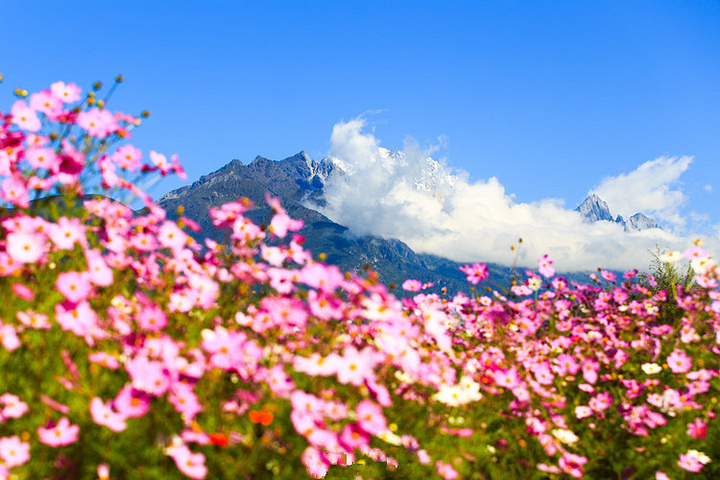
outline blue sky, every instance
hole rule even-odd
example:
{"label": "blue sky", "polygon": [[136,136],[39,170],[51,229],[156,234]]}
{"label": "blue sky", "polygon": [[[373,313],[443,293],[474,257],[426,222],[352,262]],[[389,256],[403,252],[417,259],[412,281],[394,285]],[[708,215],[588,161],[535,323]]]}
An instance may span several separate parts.
{"label": "blue sky", "polygon": [[[675,192],[673,209],[686,220],[681,233],[700,231],[717,238],[720,221],[720,54],[720,3],[671,1],[625,2],[422,2],[404,1],[322,2],[243,1],[5,2],[0,37],[6,47],[0,58],[2,109],[8,110],[15,87],[36,91],[59,79],[85,86],[98,79],[109,83],[118,72],[127,79],[114,96],[114,107],[132,114],[148,108],[153,113],[133,138],[139,148],[178,154],[192,181],[236,158],[246,162],[259,155],[278,160],[303,150],[319,160],[331,151],[333,126],[364,115],[364,132],[388,149],[401,150],[410,137],[422,148],[441,147],[432,154],[449,168],[466,170],[469,182],[482,182],[494,176],[518,204],[556,198],[571,210],[606,178],[627,174],[660,157],[694,157],[684,169],[671,162],[667,185],[656,185],[656,191]],[[166,180],[152,193],[157,196],[182,183]]]}

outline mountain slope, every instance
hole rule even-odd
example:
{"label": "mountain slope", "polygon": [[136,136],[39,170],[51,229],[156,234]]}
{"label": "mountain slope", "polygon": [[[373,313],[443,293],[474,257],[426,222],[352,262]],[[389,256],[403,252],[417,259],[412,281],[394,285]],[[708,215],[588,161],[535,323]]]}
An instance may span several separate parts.
{"label": "mountain slope", "polygon": [[[400,284],[408,278],[435,283],[437,288],[447,287],[450,292],[469,290],[463,273],[458,270],[460,264],[433,255],[417,254],[401,241],[368,235],[354,237],[345,226],[337,224],[318,212],[303,205],[303,201],[310,197],[321,198],[324,182],[335,170],[329,161],[312,161],[304,151],[280,161],[274,161],[258,156],[249,165],[244,165],[238,160],[234,160],[217,171],[202,177],[191,185],[169,192],[157,201],[173,218],[179,206],[183,206],[185,215],[198,223],[203,229],[202,234],[219,242],[226,242],[222,232],[214,228],[207,213],[209,208],[247,196],[256,206],[246,215],[258,224],[270,222],[273,212],[265,203],[265,191],[279,198],[291,217],[304,220],[305,226],[300,232],[306,239],[305,245],[316,257],[322,253],[326,255],[326,261],[339,266],[342,270],[359,273],[367,266],[378,272],[381,282]],[[500,285],[509,285],[511,269],[489,264],[493,281]]]}

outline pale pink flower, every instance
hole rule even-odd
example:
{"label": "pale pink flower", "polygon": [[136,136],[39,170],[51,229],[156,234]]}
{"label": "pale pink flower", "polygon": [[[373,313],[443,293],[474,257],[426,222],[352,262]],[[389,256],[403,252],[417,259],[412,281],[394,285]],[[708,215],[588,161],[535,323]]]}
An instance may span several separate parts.
{"label": "pale pink flower", "polygon": [[11,119],[12,123],[18,125],[21,129],[33,132],[39,131],[42,125],[35,111],[27,105],[25,101],[21,100],[17,100],[13,105],[11,111]]}
{"label": "pale pink flower", "polygon": [[0,186],[0,197],[20,208],[27,208],[29,205],[29,196],[28,191],[24,183],[20,179],[13,177],[3,180]]}
{"label": "pale pink flower", "polygon": [[15,418],[19,418],[29,411],[29,406],[17,396],[9,393],[6,393],[0,396],[0,404],[3,408],[0,412],[0,419]]}
{"label": "pale pink flower", "polygon": [[41,235],[34,233],[22,231],[8,233],[7,240],[6,251],[14,261],[24,264],[37,262],[45,254],[45,243],[44,239]]}
{"label": "pale pink flower", "polygon": [[62,112],[62,101],[53,95],[50,90],[44,90],[40,92],[30,95],[30,107],[35,110],[43,113],[52,119]]}
{"label": "pale pink flower", "polygon": [[30,458],[30,444],[26,442],[22,442],[18,436],[12,436],[10,437],[4,437],[0,438],[0,457],[5,463],[5,467],[14,467],[24,465]]}
{"label": "pale pink flower", "polygon": [[79,100],[81,95],[81,90],[78,86],[73,83],[64,84],[61,80],[52,84],[51,85],[50,90],[53,95],[64,103],[70,103],[75,102]]}
{"label": "pale pink flower", "polygon": [[365,347],[362,351],[358,351],[354,346],[346,346],[343,351],[342,363],[337,367],[337,377],[339,382],[343,384],[351,384],[357,386],[362,385],[366,379],[374,378],[374,368],[378,361],[376,353],[371,347]]}
{"label": "pale pink flower", "polygon": [[542,363],[535,365],[533,369],[533,372],[537,382],[543,385],[549,385],[553,384],[554,379],[554,375],[551,371],[550,366],[547,361]]}
{"label": "pale pink flower", "polygon": [[59,164],[59,159],[52,148],[43,147],[45,148],[31,148],[26,151],[25,157],[34,169],[44,169],[48,171],[54,170]]}
{"label": "pale pink flower", "polygon": [[575,413],[577,418],[580,419],[588,417],[592,415],[593,415],[593,409],[588,406],[577,406],[575,409]]}
{"label": "pale pink flower", "polygon": [[0,321],[0,342],[5,349],[10,352],[15,350],[20,347],[21,343],[13,326],[9,324],[3,324]]}
{"label": "pale pink flower", "polygon": [[158,239],[161,245],[170,249],[175,252],[185,246],[188,238],[188,235],[179,228],[175,222],[167,221],[160,227],[158,234]]}
{"label": "pale pink flower", "polygon": [[88,268],[87,272],[89,281],[98,286],[110,286],[113,281],[113,271],[107,264],[100,251],[96,249],[92,249],[90,250],[84,250],[86,260]]}
{"label": "pale pink flower", "polygon": [[412,279],[408,279],[403,282],[402,287],[404,290],[414,292],[420,291],[422,288],[422,282]]}
{"label": "pale pink flower", "polygon": [[549,255],[545,255],[538,260],[538,264],[539,268],[538,269],[539,273],[547,278],[551,278],[555,273],[555,269],[551,266],[554,261],[547,256]]}
{"label": "pale pink flower", "polygon": [[92,136],[99,138],[104,138],[118,129],[117,119],[107,110],[95,108],[90,109],[79,113],[76,120],[77,125],[86,130]]}
{"label": "pale pink flower", "polygon": [[125,368],[132,380],[133,387],[148,393],[154,396],[159,396],[164,394],[170,386],[170,381],[166,373],[166,369],[163,363],[159,361],[149,360],[145,356],[140,356],[134,358],[126,363]]}
{"label": "pale pink flower", "polygon": [[317,479],[325,477],[329,469],[329,463],[325,454],[324,454],[315,447],[309,446],[305,450],[301,455],[301,460],[307,471],[310,476]]}
{"label": "pale pink flower", "polygon": [[95,423],[106,427],[115,432],[120,432],[125,430],[127,426],[123,415],[117,412],[111,407],[110,402],[106,405],[99,397],[94,397],[90,403],[90,412]]}
{"label": "pale pink flower", "polygon": [[142,306],[142,311],[135,316],[139,327],[147,331],[156,332],[162,330],[167,324],[167,316],[160,306],[153,304]]}
{"label": "pale pink flower", "polygon": [[88,355],[89,361],[100,365],[106,368],[111,369],[116,369],[120,367],[120,363],[118,359],[111,355],[103,351],[93,352]]}
{"label": "pale pink flower", "polygon": [[699,472],[704,466],[703,460],[705,459],[699,456],[699,452],[691,450],[686,453],[680,455],[678,460],[677,465],[685,470],[692,472]]}
{"label": "pale pink flower", "polygon": [[596,384],[598,377],[598,373],[600,366],[595,360],[585,359],[582,365],[582,373],[585,380],[590,384]]}
{"label": "pale pink flower", "polygon": [[140,161],[142,157],[142,151],[130,145],[125,145],[118,148],[118,149],[110,158],[121,168],[132,171],[136,171],[141,165]]}
{"label": "pale pink flower", "polygon": [[92,292],[92,286],[89,280],[89,276],[87,272],[77,272],[71,271],[69,272],[64,272],[59,274],[56,281],[56,288],[60,293],[64,295],[67,300],[73,303],[79,303],[87,299]]}
{"label": "pale pink flower", "polygon": [[439,460],[438,459],[435,466],[437,471],[440,476],[446,480],[453,480],[459,477],[458,472],[454,469],[450,463],[445,463]]}
{"label": "pale pink flower", "polygon": [[358,426],[364,431],[372,435],[377,435],[381,434],[387,430],[386,418],[385,417],[380,406],[369,400],[362,400],[356,407],[356,413],[358,421]]}
{"label": "pale pink flower", "polygon": [[56,447],[68,445],[74,443],[78,440],[79,426],[71,424],[67,417],[63,417],[52,427],[38,427],[37,430],[39,441],[44,444],[52,447]]}
{"label": "pale pink flower", "polygon": [[187,477],[195,479],[204,479],[208,472],[208,470],[205,464],[205,456],[201,453],[192,453],[186,445],[182,445],[168,449],[168,453],[174,461],[179,470]]}

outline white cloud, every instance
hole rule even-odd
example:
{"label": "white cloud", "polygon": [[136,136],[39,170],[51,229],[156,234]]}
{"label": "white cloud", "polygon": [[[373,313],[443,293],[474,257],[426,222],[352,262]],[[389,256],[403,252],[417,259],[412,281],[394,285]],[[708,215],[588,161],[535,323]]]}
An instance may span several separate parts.
{"label": "white cloud", "polygon": [[[391,152],[383,148],[373,134],[363,132],[366,123],[361,119],[336,124],[332,132],[330,156],[348,173],[331,178],[325,188],[326,206],[322,213],[358,234],[372,234],[400,239],[417,251],[437,254],[460,262],[481,261],[511,264],[514,256],[509,247],[522,237],[523,243],[518,255],[518,265],[536,267],[538,258],[546,253],[555,259],[555,266],[562,270],[584,270],[598,267],[618,269],[647,267],[649,259],[648,250],[654,250],[656,245],[676,249],[683,249],[689,244],[668,231],[652,230],[627,233],[619,225],[608,222],[584,224],[579,213],[563,208],[560,200],[545,200],[529,203],[515,203],[496,177],[471,183],[465,173],[452,171],[429,158],[427,153],[411,142],[402,152]],[[606,180],[600,185],[616,202],[620,200],[619,186],[639,181],[644,192],[653,195],[662,212],[671,214],[681,197],[665,187],[689,166],[690,158],[662,159],[646,163],[634,172]],[[630,197],[635,212],[647,209],[639,198]],[[666,180],[654,183],[649,180],[651,171]]]}
{"label": "white cloud", "polygon": [[608,203],[611,211],[621,214],[626,218],[636,213],[641,212],[656,219],[679,227],[684,225],[684,219],[680,213],[680,208],[687,199],[678,186],[680,176],[687,170],[692,161],[692,157],[684,156],[679,158],[675,157],[662,157],[643,163],[636,170],[613,177],[607,177],[590,193],[595,193]]}
{"label": "white cloud", "polygon": [[710,193],[713,192],[713,188],[710,184],[706,184],[703,188],[706,192]]}

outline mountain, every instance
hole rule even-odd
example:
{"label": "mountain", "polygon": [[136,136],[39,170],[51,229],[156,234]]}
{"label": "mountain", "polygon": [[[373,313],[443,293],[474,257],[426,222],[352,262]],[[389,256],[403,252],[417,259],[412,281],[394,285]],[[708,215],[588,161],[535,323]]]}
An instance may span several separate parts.
{"label": "mountain", "polygon": [[635,231],[639,231],[654,228],[661,229],[660,225],[650,218],[641,213],[637,213],[625,220],[621,215],[613,216],[606,202],[602,200],[597,194],[590,194],[575,210],[582,215],[587,223],[594,223],[600,221],[608,221],[622,225],[626,232]]}
{"label": "mountain", "polygon": [[[330,160],[314,161],[304,151],[283,160],[275,161],[259,156],[246,166],[236,159],[218,170],[202,177],[192,184],[165,194],[156,202],[167,211],[170,218],[175,218],[179,206],[184,207],[184,214],[202,227],[202,235],[219,242],[227,241],[223,231],[216,230],[207,214],[209,208],[247,196],[255,205],[246,215],[258,224],[270,222],[273,210],[265,203],[265,191],[278,198],[291,217],[304,220],[305,225],[300,233],[306,238],[305,246],[316,257],[322,253],[326,255],[326,262],[334,264],[346,271],[361,273],[366,266],[379,273],[379,278],[383,283],[400,285],[405,279],[412,278],[424,282],[433,282],[437,290],[445,286],[451,292],[469,290],[465,275],[457,269],[461,264],[433,255],[416,253],[401,241],[369,235],[355,236],[345,227],[334,222],[317,211],[304,205],[309,198],[322,203],[322,190],[327,179],[332,175],[341,174],[341,167],[336,167]],[[512,273],[510,268],[489,264],[492,282],[502,286],[509,286]]]}

